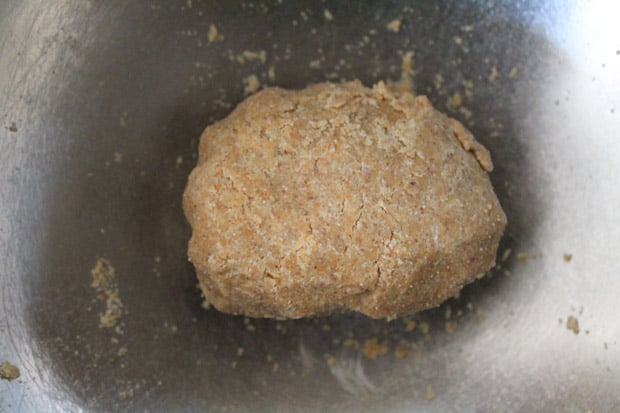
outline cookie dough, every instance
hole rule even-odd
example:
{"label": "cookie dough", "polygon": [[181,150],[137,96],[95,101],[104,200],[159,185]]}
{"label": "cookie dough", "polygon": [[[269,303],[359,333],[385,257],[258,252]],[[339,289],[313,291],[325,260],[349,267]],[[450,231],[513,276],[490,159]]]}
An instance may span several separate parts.
{"label": "cookie dough", "polygon": [[268,88],[245,100],[226,118],[208,127],[201,137],[198,164],[191,173],[183,198],[184,211],[193,231],[188,250],[206,299],[220,311],[256,317],[294,318],[352,310],[377,318],[392,318],[438,305],[495,265],[496,250],[507,221],[487,175],[493,168],[489,153],[459,122],[436,111],[426,97],[390,91],[382,81],[369,89],[356,81],[342,84],[320,83],[298,91]]}

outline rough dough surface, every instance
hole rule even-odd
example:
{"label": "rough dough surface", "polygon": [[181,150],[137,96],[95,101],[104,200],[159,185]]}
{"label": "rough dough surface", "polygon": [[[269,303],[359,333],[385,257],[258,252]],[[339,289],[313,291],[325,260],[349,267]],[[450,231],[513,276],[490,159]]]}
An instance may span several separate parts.
{"label": "rough dough surface", "polygon": [[494,265],[498,243],[507,220],[494,193],[487,173],[493,168],[489,154],[460,123],[435,110],[426,97],[404,93],[392,94],[381,81],[370,90],[357,81],[343,84],[321,83],[296,92],[270,87],[243,101],[227,118],[208,127],[201,137],[198,164],[191,174],[184,195],[184,210],[193,231],[189,246],[189,258],[196,268],[200,285],[208,301],[221,311],[257,317],[294,318],[352,310],[377,318],[390,318],[439,305]]}

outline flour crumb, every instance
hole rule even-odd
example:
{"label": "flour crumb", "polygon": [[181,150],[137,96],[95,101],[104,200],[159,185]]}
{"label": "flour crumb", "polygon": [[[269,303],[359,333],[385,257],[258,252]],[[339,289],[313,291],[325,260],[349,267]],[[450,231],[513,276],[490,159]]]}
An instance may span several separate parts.
{"label": "flour crumb", "polygon": [[519,252],[518,254],[517,252],[517,260],[520,262],[524,262],[528,260],[528,254],[523,252]]}
{"label": "flour crumb", "polygon": [[409,356],[411,352],[409,348],[404,344],[400,344],[395,348],[394,352],[396,357],[399,358],[405,358]]}
{"label": "flour crumb", "polygon": [[458,323],[455,321],[447,321],[445,324],[445,331],[450,334],[454,333],[457,329],[458,327]]}
{"label": "flour crumb", "polygon": [[428,401],[431,401],[435,399],[436,398],[436,394],[432,387],[429,385],[426,390],[426,394],[425,396]]}
{"label": "flour crumb", "polygon": [[518,69],[517,67],[513,67],[510,71],[508,75],[509,79],[510,77],[511,79],[516,77],[518,73]]}
{"label": "flour crumb", "polygon": [[117,323],[123,315],[123,304],[119,294],[115,270],[109,261],[103,258],[99,258],[94,266],[91,270],[92,281],[91,286],[98,294],[97,299],[101,301],[105,301],[105,310],[99,314],[99,328],[107,328],[118,327]]}
{"label": "flour crumb", "polygon": [[566,328],[571,331],[576,335],[578,335],[580,331],[579,328],[579,324],[577,318],[571,315],[572,316],[569,316],[566,322]]}
{"label": "flour crumb", "polygon": [[324,17],[326,21],[333,21],[334,19],[334,17],[330,10],[326,9],[324,11]]}
{"label": "flour crumb", "polygon": [[402,22],[402,18],[398,18],[391,21],[387,24],[387,29],[395,33],[398,33],[400,30]]}
{"label": "flour crumb", "polygon": [[16,366],[12,364],[7,361],[5,361],[0,364],[0,379],[11,381],[20,377],[20,371]]}
{"label": "flour crumb", "polygon": [[488,77],[488,78],[490,82],[494,82],[498,77],[499,75],[499,71],[498,71],[496,66],[494,66],[491,68],[491,72]]}
{"label": "flour crumb", "polygon": [[366,340],[364,344],[363,350],[363,354],[366,358],[370,359],[374,359],[381,356],[386,354],[388,351],[388,347],[384,344],[379,343],[376,338]]}
{"label": "flour crumb", "polygon": [[224,34],[220,33],[216,26],[212,23],[209,28],[208,34],[208,38],[209,42],[213,43],[216,42],[220,42],[224,40]]}
{"label": "flour crumb", "polygon": [[240,64],[244,64],[247,62],[253,62],[258,61],[263,64],[267,61],[267,52],[264,50],[255,51],[249,50],[245,50],[239,54],[233,55],[229,55],[229,59],[230,58]]}
{"label": "flour crumb", "polygon": [[454,94],[449,98],[447,103],[449,108],[453,109],[457,109],[462,105],[463,99],[461,93],[457,91],[457,92],[452,93]]}
{"label": "flour crumb", "polygon": [[404,320],[405,324],[405,331],[408,332],[414,331],[417,325],[416,321],[411,319],[406,319]]}
{"label": "flour crumb", "polygon": [[244,93],[245,95],[249,95],[255,93],[260,88],[261,84],[259,80],[256,75],[252,74],[253,75],[248,76],[243,79],[244,87]]}
{"label": "flour crumb", "polygon": [[267,75],[268,79],[273,82],[274,80],[275,82],[275,68],[274,66],[270,66],[268,70]]}

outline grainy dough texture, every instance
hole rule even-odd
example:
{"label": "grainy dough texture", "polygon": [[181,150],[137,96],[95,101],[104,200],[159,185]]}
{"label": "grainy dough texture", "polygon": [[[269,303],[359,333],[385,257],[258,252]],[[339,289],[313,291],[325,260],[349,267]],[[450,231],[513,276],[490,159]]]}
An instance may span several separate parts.
{"label": "grainy dough texture", "polygon": [[388,90],[382,81],[370,89],[356,81],[342,84],[321,83],[296,92],[270,87],[243,101],[227,118],[208,127],[201,137],[198,164],[192,172],[184,194],[184,210],[193,231],[189,246],[189,258],[196,268],[202,290],[208,301],[221,311],[257,317],[294,318],[352,310],[377,318],[391,318],[439,305],[494,265],[497,247],[507,221],[486,174],[493,168],[489,154],[460,123],[435,110],[426,97]]}

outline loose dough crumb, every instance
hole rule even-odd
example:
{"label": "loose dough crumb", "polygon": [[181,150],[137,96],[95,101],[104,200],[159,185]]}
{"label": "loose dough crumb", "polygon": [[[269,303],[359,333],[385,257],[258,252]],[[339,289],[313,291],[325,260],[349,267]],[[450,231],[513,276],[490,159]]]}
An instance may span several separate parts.
{"label": "loose dough crumb", "polygon": [[395,349],[395,356],[398,358],[405,358],[409,356],[411,352],[411,351],[407,346],[403,344],[399,344]]}
{"label": "loose dough crumb", "polygon": [[400,28],[401,28],[402,20],[401,18],[398,18],[391,21],[387,24],[387,29],[395,33],[399,32]]}
{"label": "loose dough crumb", "polygon": [[458,323],[455,321],[447,321],[445,324],[445,331],[450,334],[455,332],[456,331],[458,327]]}
{"label": "loose dough crumb", "polygon": [[461,93],[457,91],[453,93],[448,102],[448,106],[452,109],[457,109],[462,105],[462,101],[463,101]]}
{"label": "loose dough crumb", "polygon": [[243,80],[244,86],[244,93],[245,95],[249,95],[254,93],[260,88],[261,84],[256,75],[251,75],[247,77],[246,76]]}
{"label": "loose dough crumb", "polygon": [[220,33],[216,26],[212,23],[209,28],[208,35],[208,41],[212,43],[215,42],[220,42],[224,40],[224,35]]}
{"label": "loose dough crumb", "polygon": [[20,377],[20,371],[16,366],[12,364],[7,361],[5,361],[0,364],[0,379],[3,379],[11,381]]}
{"label": "loose dough crumb", "polygon": [[513,67],[510,71],[508,76],[510,77],[508,78],[514,78],[516,77],[518,73],[518,69],[517,67]]}
{"label": "loose dough crumb", "polygon": [[363,350],[363,354],[366,358],[373,359],[384,355],[388,353],[389,349],[386,345],[378,342],[377,338],[367,339],[364,345]]}
{"label": "loose dough crumb", "polygon": [[431,401],[435,399],[436,398],[436,394],[432,387],[429,385],[426,390],[426,394],[425,396],[428,401]]}
{"label": "loose dough crumb", "polygon": [[407,319],[405,319],[406,327],[405,325],[405,330],[406,332],[410,332],[414,330],[416,328],[417,324],[415,320]]}
{"label": "loose dough crumb", "polygon": [[[434,110],[427,98],[404,91],[392,91],[382,82],[369,89],[357,81],[343,84],[321,83],[296,92],[268,87],[239,105],[229,117],[207,128],[201,139],[198,166],[192,171],[184,196],[184,209],[193,231],[188,254],[196,269],[202,290],[210,303],[222,311],[257,317],[295,318],[354,309],[375,318],[391,318],[439,305],[494,265],[497,246],[507,221],[486,174],[493,168],[488,151],[458,122]],[[413,51],[403,55],[403,73],[410,76]]]}
{"label": "loose dough crumb", "polygon": [[519,252],[518,254],[517,252],[517,260],[520,262],[524,262],[528,260],[528,254],[523,252]]}
{"label": "loose dough crumb", "polygon": [[572,259],[572,254],[566,253],[565,253],[563,257],[565,262],[570,262]]}
{"label": "loose dough crumb", "polygon": [[360,348],[360,344],[359,340],[351,338],[344,339],[343,346],[348,347],[352,347],[356,349],[358,349]]}
{"label": "loose dough crumb", "polygon": [[324,16],[325,20],[329,21],[333,21],[334,17],[332,13],[328,9],[324,9]]}
{"label": "loose dough crumb", "polygon": [[566,328],[571,331],[576,335],[578,335],[580,330],[579,329],[579,324],[577,318],[572,315],[568,317],[566,324]]}
{"label": "loose dough crumb", "polygon": [[491,72],[488,77],[489,81],[493,82],[497,79],[499,75],[499,71],[498,71],[496,66],[494,66],[491,68]]}
{"label": "loose dough crumb", "polygon": [[99,327],[104,328],[121,327],[116,325],[123,314],[123,304],[120,298],[118,287],[116,281],[115,270],[109,261],[103,258],[99,258],[96,263],[95,267],[91,271],[92,281],[91,286],[99,293],[98,298],[106,303],[105,311],[99,314],[100,323]]}

